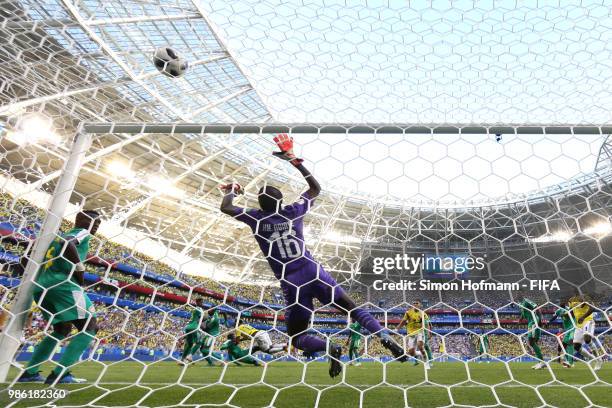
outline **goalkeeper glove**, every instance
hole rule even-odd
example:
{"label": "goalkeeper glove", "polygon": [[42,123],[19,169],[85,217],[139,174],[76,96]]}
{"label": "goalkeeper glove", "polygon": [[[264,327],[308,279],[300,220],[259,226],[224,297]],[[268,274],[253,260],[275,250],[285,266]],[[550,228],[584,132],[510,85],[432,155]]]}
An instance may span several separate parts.
{"label": "goalkeeper glove", "polygon": [[222,192],[226,193],[226,194],[231,192],[235,194],[244,194],[244,191],[240,184],[236,183],[231,183],[227,184],[221,185],[219,187]]}
{"label": "goalkeeper glove", "polygon": [[273,155],[282,159],[290,162],[292,165],[297,166],[303,162],[303,159],[296,157],[293,151],[293,138],[283,133],[284,134],[279,134],[273,139],[280,150],[280,152],[273,152]]}

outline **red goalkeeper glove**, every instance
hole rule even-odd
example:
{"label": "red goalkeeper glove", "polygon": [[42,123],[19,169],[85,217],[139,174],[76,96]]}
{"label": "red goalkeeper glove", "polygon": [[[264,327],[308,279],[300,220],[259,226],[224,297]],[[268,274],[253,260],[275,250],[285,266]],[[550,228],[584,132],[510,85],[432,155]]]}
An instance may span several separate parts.
{"label": "red goalkeeper glove", "polygon": [[283,133],[284,134],[279,134],[273,139],[280,150],[280,152],[273,152],[273,155],[282,159],[288,161],[293,165],[296,166],[302,163],[303,159],[296,157],[293,151],[293,138],[288,135]]}
{"label": "red goalkeeper glove", "polygon": [[228,183],[230,184],[219,185],[220,190],[227,194],[228,193],[232,192],[235,194],[244,194],[244,191],[240,184],[236,183]]}

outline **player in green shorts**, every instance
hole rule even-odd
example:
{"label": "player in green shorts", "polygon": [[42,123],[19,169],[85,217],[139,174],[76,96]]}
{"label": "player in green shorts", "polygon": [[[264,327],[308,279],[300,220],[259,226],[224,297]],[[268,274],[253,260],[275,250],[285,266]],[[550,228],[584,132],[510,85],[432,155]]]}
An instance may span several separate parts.
{"label": "player in green shorts", "polygon": [[548,324],[552,324],[558,317],[562,319],[563,337],[561,341],[565,356],[565,358],[562,363],[564,367],[569,368],[573,366],[574,345],[573,342],[574,332],[575,328],[574,321],[568,302],[564,302],[551,318]]}
{"label": "player in green shorts", "polygon": [[479,362],[481,361],[485,361],[490,364],[490,360],[488,356],[489,348],[489,339],[488,334],[486,334],[486,333],[481,336],[478,337],[479,347],[478,345],[479,358]]}
{"label": "player in green shorts", "polygon": [[214,366],[214,360],[223,361],[221,354],[212,351],[216,337],[220,334],[220,320],[218,312],[214,307],[208,311],[208,318],[203,322],[202,327],[203,331],[198,342],[199,349],[203,357],[207,362],[209,366]]}
{"label": "player in green shorts", "polygon": [[240,348],[237,341],[234,333],[230,333],[228,336],[228,340],[224,342],[220,349],[222,350],[226,350],[228,355],[228,360],[236,365],[240,365],[240,363],[251,364],[255,366],[259,366],[260,365],[257,360],[250,356],[249,350],[244,350]]}
{"label": "player in green shorts", "polygon": [[430,337],[429,334],[433,332],[432,330],[431,321],[428,315],[426,313],[424,316],[424,325],[423,338],[424,348],[430,368],[433,367],[433,354],[429,342]]}
{"label": "player in green shorts", "polygon": [[546,365],[544,361],[542,352],[538,344],[541,334],[540,326],[542,321],[541,311],[537,310],[538,304],[526,298],[519,304],[521,310],[520,313],[521,318],[527,320],[528,328],[527,330],[528,334],[528,343],[539,362],[531,368],[536,369],[543,369]]}
{"label": "player in green shorts", "polygon": [[203,300],[200,298],[195,300],[195,306],[192,311],[190,320],[184,329],[185,334],[183,350],[180,361],[177,363],[180,365],[185,365],[192,361],[192,355],[196,352],[199,347],[199,329],[203,319],[204,313],[203,304]]}
{"label": "player in green shorts", "polygon": [[359,359],[361,348],[361,344],[362,340],[361,329],[362,328],[359,322],[355,321],[349,325],[350,332],[348,337],[349,361],[350,359],[349,365],[361,366]]}
{"label": "player in green shorts", "polygon": [[[100,224],[99,214],[94,211],[82,211],[76,215],[74,228],[64,234],[60,234],[51,244],[46,253],[44,262],[39,269],[34,283],[33,298],[41,310],[45,319],[51,323],[53,331],[50,335],[46,335],[36,346],[32,356],[18,382],[43,382],[47,384],[66,383],[77,383],[83,381],[73,377],[69,370],[77,362],[94,338],[97,331],[95,308],[83,288],[85,268],[84,264],[89,250],[91,236],[95,235]],[[54,351],[61,341],[70,335],[74,326],[79,332],[71,338],[59,362],[46,379],[41,376],[39,369],[44,362],[49,361]]]}

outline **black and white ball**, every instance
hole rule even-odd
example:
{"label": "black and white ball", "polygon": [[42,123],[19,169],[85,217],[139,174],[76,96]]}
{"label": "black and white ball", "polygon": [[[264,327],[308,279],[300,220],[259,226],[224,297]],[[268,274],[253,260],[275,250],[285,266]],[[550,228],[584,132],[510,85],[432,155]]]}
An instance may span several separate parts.
{"label": "black and white ball", "polygon": [[179,56],[176,51],[169,47],[161,47],[156,49],[153,58],[153,62],[156,68],[163,74],[174,78],[182,76],[188,70],[188,62]]}

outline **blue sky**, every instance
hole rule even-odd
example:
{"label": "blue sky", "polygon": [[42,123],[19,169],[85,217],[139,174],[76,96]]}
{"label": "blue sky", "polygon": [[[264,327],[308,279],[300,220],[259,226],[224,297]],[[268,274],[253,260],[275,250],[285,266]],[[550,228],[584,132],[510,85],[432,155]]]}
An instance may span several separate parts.
{"label": "blue sky", "polygon": [[[600,124],[612,122],[612,9],[595,1],[522,1],[462,1],[408,2],[358,1],[202,0],[204,8],[277,122],[494,123]],[[503,145],[483,136],[407,136],[398,138],[365,136],[307,135],[296,137],[302,153],[313,163],[316,173],[330,183],[357,193],[397,196],[402,199],[456,201],[483,200],[538,190],[592,171],[602,136],[576,138],[556,136],[505,137]]]}
{"label": "blue sky", "polygon": [[346,122],[557,123],[602,123],[610,121],[612,101],[612,20],[610,7],[594,1],[500,1],[494,2],[434,1],[435,9],[427,1],[359,1],[201,0],[205,9],[276,119],[281,122]]}
{"label": "blue sky", "polygon": [[329,189],[399,199],[407,203],[426,204],[436,201],[445,204],[479,202],[502,199],[515,200],[523,194],[534,192],[593,171],[598,151],[603,139],[601,135],[554,135],[545,137],[529,135],[504,135],[502,143],[498,143],[489,135],[336,135],[295,135],[298,153],[306,158],[316,176],[327,181]]}

